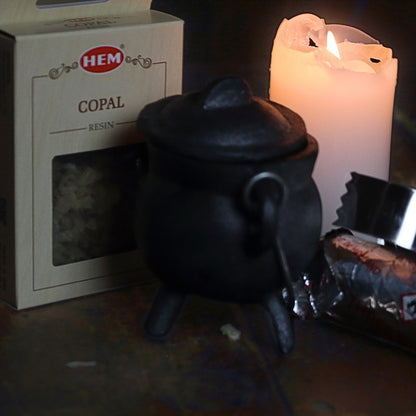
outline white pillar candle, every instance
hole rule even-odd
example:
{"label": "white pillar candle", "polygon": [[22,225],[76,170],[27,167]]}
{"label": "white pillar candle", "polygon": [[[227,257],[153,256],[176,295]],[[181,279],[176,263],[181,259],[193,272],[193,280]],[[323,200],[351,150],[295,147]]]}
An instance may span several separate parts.
{"label": "white pillar candle", "polygon": [[[382,179],[388,179],[390,158],[391,133],[394,97],[398,60],[392,57],[392,50],[383,46],[377,41],[358,29],[342,25],[327,25],[323,19],[311,14],[302,14],[289,20],[284,19],[278,29],[271,58],[270,79],[270,99],[291,108],[304,119],[308,132],[318,140],[319,152],[313,175],[321,196],[323,216],[322,233],[329,231],[337,217],[336,211],[341,205],[341,196],[346,192],[345,183],[350,180],[350,172],[354,171]],[[333,32],[339,51],[340,59],[327,50],[327,31]]]}

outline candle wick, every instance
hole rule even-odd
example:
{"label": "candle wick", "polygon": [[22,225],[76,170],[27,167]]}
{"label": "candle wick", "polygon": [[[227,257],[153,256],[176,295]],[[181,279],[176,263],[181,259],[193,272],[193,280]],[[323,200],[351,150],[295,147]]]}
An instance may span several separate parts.
{"label": "candle wick", "polygon": [[309,38],[309,46],[314,47],[318,47],[318,45],[312,40],[314,39]]}
{"label": "candle wick", "polygon": [[382,61],[380,59],[374,58],[370,58],[370,61],[374,63],[379,63]]}

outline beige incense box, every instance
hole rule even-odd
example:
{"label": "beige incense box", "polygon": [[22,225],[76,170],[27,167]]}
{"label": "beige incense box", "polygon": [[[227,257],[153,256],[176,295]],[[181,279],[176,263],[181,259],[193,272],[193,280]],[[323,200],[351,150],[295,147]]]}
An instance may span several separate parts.
{"label": "beige incense box", "polygon": [[41,0],[14,1],[0,0],[0,164],[0,298],[19,309],[94,293],[142,281],[146,275],[134,237],[137,168],[142,162],[142,146],[136,130],[136,120],[141,107],[152,101],[181,92],[183,23],[180,19],[149,9],[150,1],[131,1],[121,0],[64,2]]}

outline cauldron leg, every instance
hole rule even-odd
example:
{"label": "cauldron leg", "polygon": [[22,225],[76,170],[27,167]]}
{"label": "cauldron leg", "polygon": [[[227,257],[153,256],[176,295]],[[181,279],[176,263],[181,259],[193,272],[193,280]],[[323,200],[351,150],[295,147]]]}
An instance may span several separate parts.
{"label": "cauldron leg", "polygon": [[274,338],[277,343],[280,354],[286,355],[290,353],[294,345],[294,333],[292,320],[282,298],[276,293],[272,293],[264,297],[262,304],[266,311],[273,328],[272,329],[272,333]]}
{"label": "cauldron leg", "polygon": [[163,339],[167,337],[180,315],[185,305],[189,295],[175,291],[164,285],[160,286],[144,321],[144,330],[147,335],[155,339]]}

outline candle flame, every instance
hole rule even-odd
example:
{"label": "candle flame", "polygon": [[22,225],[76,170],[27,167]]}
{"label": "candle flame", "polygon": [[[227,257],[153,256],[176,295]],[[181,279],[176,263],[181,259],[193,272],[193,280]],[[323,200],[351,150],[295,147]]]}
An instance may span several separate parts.
{"label": "candle flame", "polygon": [[328,51],[332,53],[334,55],[339,59],[341,59],[337,45],[333,34],[331,31],[328,31],[327,36],[327,47]]}

